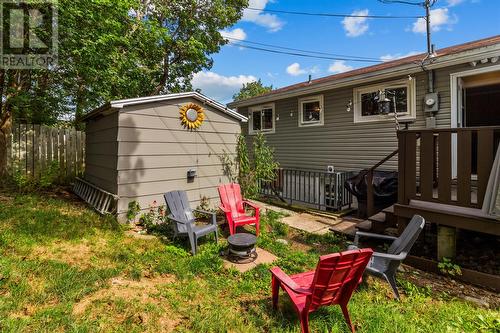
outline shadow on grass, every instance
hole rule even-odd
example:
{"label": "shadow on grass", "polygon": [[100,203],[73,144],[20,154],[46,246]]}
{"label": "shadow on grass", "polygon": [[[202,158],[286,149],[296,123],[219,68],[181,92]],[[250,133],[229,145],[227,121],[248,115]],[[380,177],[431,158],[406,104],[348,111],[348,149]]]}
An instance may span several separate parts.
{"label": "shadow on grass", "polygon": [[0,202],[0,244],[13,242],[42,243],[54,240],[76,240],[95,234],[97,230],[110,231],[120,231],[121,227],[113,216],[102,216],[84,206],[77,205],[73,202],[44,196],[40,194],[30,193],[28,194],[14,194],[11,200]]}
{"label": "shadow on grass", "polygon": [[[287,294],[280,291],[278,306],[276,310],[272,308],[271,294],[266,298],[256,300],[242,301],[241,305],[245,310],[247,317],[251,319],[255,327],[261,327],[268,331],[281,331],[288,332],[300,330],[300,321],[297,313]],[[330,331],[337,332],[350,332],[345,322],[344,318],[338,305],[320,307],[316,311],[309,314],[309,323],[311,331],[316,332],[326,332]],[[268,316],[263,316],[264,312]],[[331,330],[335,327],[337,329]]]}

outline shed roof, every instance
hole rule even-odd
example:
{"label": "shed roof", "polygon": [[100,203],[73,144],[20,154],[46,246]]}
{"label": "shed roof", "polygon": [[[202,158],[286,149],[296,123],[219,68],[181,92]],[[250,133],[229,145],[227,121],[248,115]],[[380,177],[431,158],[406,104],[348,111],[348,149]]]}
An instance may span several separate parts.
{"label": "shed roof", "polygon": [[112,110],[117,110],[122,109],[127,106],[166,101],[182,98],[193,98],[218,110],[240,121],[246,122],[248,118],[222,104],[196,91],[191,92],[175,93],[171,94],[150,96],[137,98],[118,100],[111,101],[88,113],[81,119],[85,121]]}
{"label": "shed roof", "polygon": [[[375,77],[376,74],[389,71],[395,75],[401,74],[397,69],[410,66],[415,70],[419,70],[422,64],[428,65],[436,63],[440,60],[449,56],[454,56],[465,52],[500,44],[500,35],[494,36],[461,44],[440,49],[435,51],[435,56],[429,59],[426,59],[426,53],[414,55],[370,66],[360,68],[341,73],[323,77],[309,81],[302,82],[276,89],[261,95],[229,103],[228,106],[233,107],[251,105],[254,101],[257,103],[274,99],[286,98],[283,96],[290,96],[290,94],[307,94],[312,89],[328,84],[333,84],[342,82],[352,82],[360,78]],[[421,62],[427,60],[426,64]]]}

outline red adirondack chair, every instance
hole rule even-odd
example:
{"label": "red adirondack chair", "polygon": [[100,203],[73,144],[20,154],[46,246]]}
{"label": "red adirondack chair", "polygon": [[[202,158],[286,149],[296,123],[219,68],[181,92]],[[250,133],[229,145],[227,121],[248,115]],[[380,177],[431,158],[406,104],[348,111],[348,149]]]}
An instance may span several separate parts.
{"label": "red adirondack chair", "polygon": [[[218,187],[221,202],[220,209],[225,213],[229,226],[231,235],[237,232],[235,227],[250,224],[255,224],[257,237],[259,233],[259,207],[252,203],[243,199],[241,193],[240,185],[235,183],[223,184]],[[254,211],[254,215],[252,216],[247,215],[245,211],[245,205],[252,207]]]}
{"label": "red adirondack chair", "polygon": [[313,312],[322,306],[328,306],[334,304],[339,304],[342,310],[345,319],[352,332],[356,332],[351,322],[348,311],[347,306],[353,292],[362,279],[362,275],[370,259],[373,252],[371,249],[359,249],[321,256],[315,271],[306,272],[289,276],[278,267],[271,268],[272,278],[272,295],[273,309],[277,308],[279,289],[280,287],[288,293],[300,318],[302,333],[309,333],[309,327],[308,323],[309,313]]}

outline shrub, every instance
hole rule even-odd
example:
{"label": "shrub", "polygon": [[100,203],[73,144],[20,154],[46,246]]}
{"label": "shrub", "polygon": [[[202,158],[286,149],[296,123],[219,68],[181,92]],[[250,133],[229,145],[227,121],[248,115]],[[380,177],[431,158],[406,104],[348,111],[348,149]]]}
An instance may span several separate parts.
{"label": "shrub", "polygon": [[232,157],[228,152],[224,152],[220,157],[222,163],[224,167],[224,172],[232,182],[236,181],[241,185],[243,197],[250,198],[254,198],[258,197],[260,190],[261,182],[270,182],[276,180],[276,169],[280,166],[274,159],[274,153],[273,148],[269,147],[262,133],[258,133],[254,138],[253,143],[253,158],[250,159],[245,137],[240,135],[237,140],[237,152],[236,157]]}
{"label": "shrub", "polygon": [[13,167],[13,171],[10,176],[10,183],[14,186],[16,190],[23,192],[33,192],[37,190],[44,190],[49,189],[58,183],[60,172],[60,167],[58,161],[52,161],[46,168],[41,171],[39,177],[29,174],[27,174],[17,165]]}
{"label": "shrub", "polygon": [[128,208],[126,216],[127,216],[127,220],[129,223],[135,221],[135,219],[137,215],[141,209],[140,206],[137,201],[133,200],[135,201],[130,201],[128,204]]}
{"label": "shrub", "polygon": [[165,212],[165,206],[163,205],[158,206],[155,200],[150,206],[148,212],[141,215],[140,220],[141,224],[146,228],[148,232],[152,232],[158,225],[164,222],[166,213]]}

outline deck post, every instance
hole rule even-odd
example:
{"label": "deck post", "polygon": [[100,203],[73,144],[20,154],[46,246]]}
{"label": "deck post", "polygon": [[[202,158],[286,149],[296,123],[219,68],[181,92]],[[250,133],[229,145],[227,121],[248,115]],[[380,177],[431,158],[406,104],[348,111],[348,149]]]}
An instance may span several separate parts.
{"label": "deck post", "polygon": [[365,175],[365,179],[367,187],[367,206],[366,208],[367,212],[367,217],[371,217],[374,213],[374,198],[373,177],[373,170],[369,170],[367,174]]}
{"label": "deck post", "polygon": [[451,258],[449,259],[455,258],[456,254],[456,238],[457,232],[456,228],[440,225],[436,228],[438,229],[437,238],[437,258],[439,262],[444,258]]}

